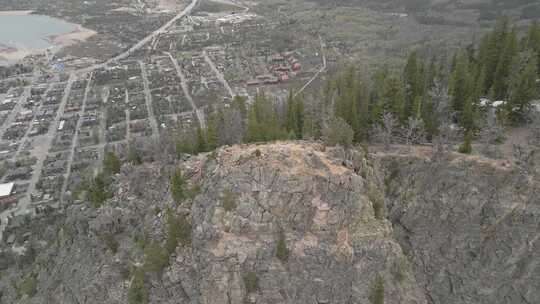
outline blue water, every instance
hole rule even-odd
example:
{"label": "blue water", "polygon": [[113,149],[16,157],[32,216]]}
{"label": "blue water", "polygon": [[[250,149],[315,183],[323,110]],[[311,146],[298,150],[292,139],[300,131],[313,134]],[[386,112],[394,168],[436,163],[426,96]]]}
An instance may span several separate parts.
{"label": "blue water", "polygon": [[0,45],[18,48],[41,49],[49,47],[53,45],[46,39],[52,35],[56,35],[68,33],[76,29],[76,26],[62,20],[46,16],[36,15],[0,16]]}

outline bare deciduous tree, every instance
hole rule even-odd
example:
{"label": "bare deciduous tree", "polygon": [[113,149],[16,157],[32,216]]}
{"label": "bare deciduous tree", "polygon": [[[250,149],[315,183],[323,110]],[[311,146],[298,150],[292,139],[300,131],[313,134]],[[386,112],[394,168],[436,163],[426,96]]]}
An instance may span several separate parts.
{"label": "bare deciduous tree", "polygon": [[417,118],[409,117],[407,124],[401,131],[401,137],[405,144],[407,145],[422,144],[425,140],[425,132],[424,123],[421,119]]}
{"label": "bare deciduous tree", "polygon": [[443,122],[439,129],[439,134],[433,138],[434,154],[434,158],[436,159],[440,158],[446,154],[447,152],[451,150],[451,144],[452,130],[449,123]]}
{"label": "bare deciduous tree", "polygon": [[531,114],[530,119],[531,122],[529,127],[530,131],[530,134],[528,140],[530,145],[540,146],[540,113],[536,112],[535,112]]}
{"label": "bare deciduous tree", "polygon": [[496,115],[492,112],[488,112],[484,125],[481,130],[479,134],[479,140],[482,145],[481,150],[482,153],[489,157],[497,157],[498,153],[497,149],[495,145],[503,138],[504,129],[498,121]]}
{"label": "bare deciduous tree", "polygon": [[381,123],[375,125],[373,132],[373,136],[377,142],[383,143],[385,149],[388,150],[395,139],[394,134],[398,125],[397,121],[391,113],[385,113],[382,118]]}
{"label": "bare deciduous tree", "polygon": [[534,155],[534,151],[527,147],[519,145],[513,145],[513,152],[514,162],[518,170],[519,176],[524,180],[528,180],[528,178],[532,172],[532,160]]}

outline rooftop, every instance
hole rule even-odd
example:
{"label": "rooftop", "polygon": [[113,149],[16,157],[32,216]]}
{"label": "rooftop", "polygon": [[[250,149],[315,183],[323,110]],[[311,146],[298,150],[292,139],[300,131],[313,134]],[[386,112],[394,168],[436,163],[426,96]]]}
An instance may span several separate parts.
{"label": "rooftop", "polygon": [[11,195],[12,192],[14,187],[14,183],[12,182],[10,183],[0,184],[0,197],[3,197]]}

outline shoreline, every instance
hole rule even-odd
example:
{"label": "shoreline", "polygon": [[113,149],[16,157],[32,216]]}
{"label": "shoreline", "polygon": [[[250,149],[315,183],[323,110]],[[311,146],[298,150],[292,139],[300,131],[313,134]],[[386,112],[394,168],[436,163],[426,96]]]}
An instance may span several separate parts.
{"label": "shoreline", "polygon": [[[0,65],[10,65],[18,63],[28,56],[33,55],[45,54],[47,52],[54,54],[61,50],[62,48],[76,44],[76,43],[83,42],[97,34],[96,31],[85,28],[81,25],[73,23],[60,19],[68,23],[74,27],[74,30],[66,33],[41,37],[52,45],[50,47],[37,49],[29,48],[19,48],[0,44]],[[32,14],[34,11],[0,11],[0,16],[20,16]]]}
{"label": "shoreline", "polygon": [[4,11],[0,10],[0,16],[16,16],[29,15],[33,13],[35,11],[31,10],[22,10]]}

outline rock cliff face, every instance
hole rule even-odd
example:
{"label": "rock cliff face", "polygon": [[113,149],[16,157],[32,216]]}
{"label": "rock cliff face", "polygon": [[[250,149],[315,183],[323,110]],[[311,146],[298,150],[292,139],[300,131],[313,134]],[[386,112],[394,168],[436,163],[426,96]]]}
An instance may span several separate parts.
{"label": "rock cliff face", "polygon": [[[4,234],[15,237],[14,248],[25,247],[22,254],[4,251],[0,265],[0,303],[147,303],[270,303],[540,303],[540,202],[534,178],[518,179],[512,170],[477,160],[456,158],[433,161],[422,156],[373,154],[366,158],[363,153],[323,147],[312,143],[276,143],[267,145],[229,147],[176,164],[162,165],[124,166],[115,183],[116,194],[101,208],[95,209],[84,203],[68,207],[63,214],[46,216],[24,223]],[[177,167],[182,169],[193,194],[178,204],[171,199],[170,174]],[[181,228],[189,232],[170,252],[171,217],[182,220]]]}

